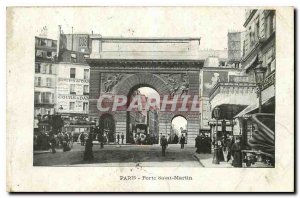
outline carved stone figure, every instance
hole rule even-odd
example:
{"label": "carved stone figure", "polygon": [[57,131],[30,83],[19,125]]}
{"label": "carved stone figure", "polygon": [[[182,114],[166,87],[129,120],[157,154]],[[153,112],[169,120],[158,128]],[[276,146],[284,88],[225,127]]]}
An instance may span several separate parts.
{"label": "carved stone figure", "polygon": [[181,96],[183,94],[187,94],[189,89],[189,82],[185,79],[184,79],[180,87],[181,92]]}
{"label": "carved stone figure", "polygon": [[167,82],[169,86],[170,92],[170,96],[174,96],[177,92],[179,90],[181,90],[181,94],[179,95],[186,94],[187,94],[189,89],[189,83],[187,79],[186,80],[187,76],[182,77],[182,76],[177,77],[183,80],[180,81],[182,82],[178,82],[178,80],[173,78],[170,74],[168,77],[168,78]]}
{"label": "carved stone figure", "polygon": [[116,74],[116,75],[109,77],[108,78],[106,81],[105,83],[104,81],[104,91],[107,93],[112,91],[112,90],[118,83],[122,78],[122,74]]}

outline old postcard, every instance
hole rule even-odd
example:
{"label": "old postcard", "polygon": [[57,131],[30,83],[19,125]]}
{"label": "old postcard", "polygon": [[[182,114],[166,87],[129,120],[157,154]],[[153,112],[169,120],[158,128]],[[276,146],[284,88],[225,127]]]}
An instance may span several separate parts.
{"label": "old postcard", "polygon": [[294,10],[290,7],[7,7],[7,190],[13,192],[33,191],[38,192],[201,192],[294,192]]}

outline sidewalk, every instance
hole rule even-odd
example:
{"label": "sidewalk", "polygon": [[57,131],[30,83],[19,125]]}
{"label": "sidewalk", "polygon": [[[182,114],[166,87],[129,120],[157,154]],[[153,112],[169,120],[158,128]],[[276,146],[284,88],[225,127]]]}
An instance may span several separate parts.
{"label": "sidewalk", "polygon": [[214,164],[212,163],[213,159],[213,154],[200,154],[196,153],[194,154],[195,158],[197,158],[199,162],[203,167],[210,168],[233,168],[233,166],[231,166],[231,162],[220,162],[220,164]]}
{"label": "sidewalk", "polygon": [[50,153],[50,150],[42,150],[40,151],[34,151],[34,154],[41,154],[46,153]]}

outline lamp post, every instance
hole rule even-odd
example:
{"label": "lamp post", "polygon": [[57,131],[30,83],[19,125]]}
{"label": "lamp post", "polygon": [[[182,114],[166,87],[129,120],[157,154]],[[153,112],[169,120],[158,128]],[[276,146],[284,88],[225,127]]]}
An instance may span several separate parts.
{"label": "lamp post", "polygon": [[218,150],[217,145],[218,147],[217,143],[219,135],[218,134],[218,120],[220,116],[220,107],[215,107],[215,109],[213,111],[214,116],[216,120],[216,137],[214,143],[214,149],[213,164],[219,164],[219,161],[217,153],[217,148]]}
{"label": "lamp post", "polygon": [[255,79],[257,86],[257,95],[259,99],[259,113],[263,112],[262,111],[262,97],[261,95],[264,81],[265,77],[265,73],[267,69],[268,68],[263,67],[262,65],[262,61],[260,61],[258,65],[259,66],[254,69],[255,75]]}

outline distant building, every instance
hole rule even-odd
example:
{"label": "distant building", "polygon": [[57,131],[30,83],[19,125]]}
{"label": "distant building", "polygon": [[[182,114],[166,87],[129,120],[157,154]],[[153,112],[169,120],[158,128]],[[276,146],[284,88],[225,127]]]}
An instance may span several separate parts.
{"label": "distant building", "polygon": [[237,32],[228,32],[227,36],[228,38],[228,64],[233,64],[235,68],[239,68],[240,66],[240,61],[242,57],[242,46],[243,42],[242,41],[243,37],[243,33],[239,31],[235,31]]}
{"label": "distant building", "polygon": [[153,137],[154,137],[155,142],[152,142],[157,144],[159,140],[159,120],[158,118],[159,114],[158,109],[154,108],[150,108],[149,112],[148,110],[148,116],[147,114],[148,120],[148,131],[150,136]]}
{"label": "distant building", "polygon": [[232,81],[233,76],[237,76],[242,74],[242,70],[239,68],[240,64],[239,64],[242,53],[241,36],[241,32],[233,32],[228,34],[228,49],[213,51],[215,50],[210,50],[210,54],[206,54],[207,56],[205,59],[204,66],[202,70],[200,70],[200,128],[199,132],[211,133],[211,127],[209,123],[212,118],[212,110],[213,110],[210,99],[210,94],[218,83],[223,82],[228,82]]}
{"label": "distant building", "polygon": [[[251,104],[251,102],[256,100],[256,87],[255,83],[249,82],[249,78],[241,67],[240,60],[241,62],[243,43],[242,45],[243,33],[241,32],[229,32],[227,36],[228,44],[227,57],[223,58],[216,56],[211,56],[206,59],[203,68],[200,72],[200,99],[201,103],[200,108],[200,132],[211,133],[206,135],[216,138],[216,131],[223,131],[224,134],[233,134],[234,121],[234,116],[243,110],[247,105]],[[214,110],[217,106],[220,110],[219,122],[217,123],[214,116]]]}

